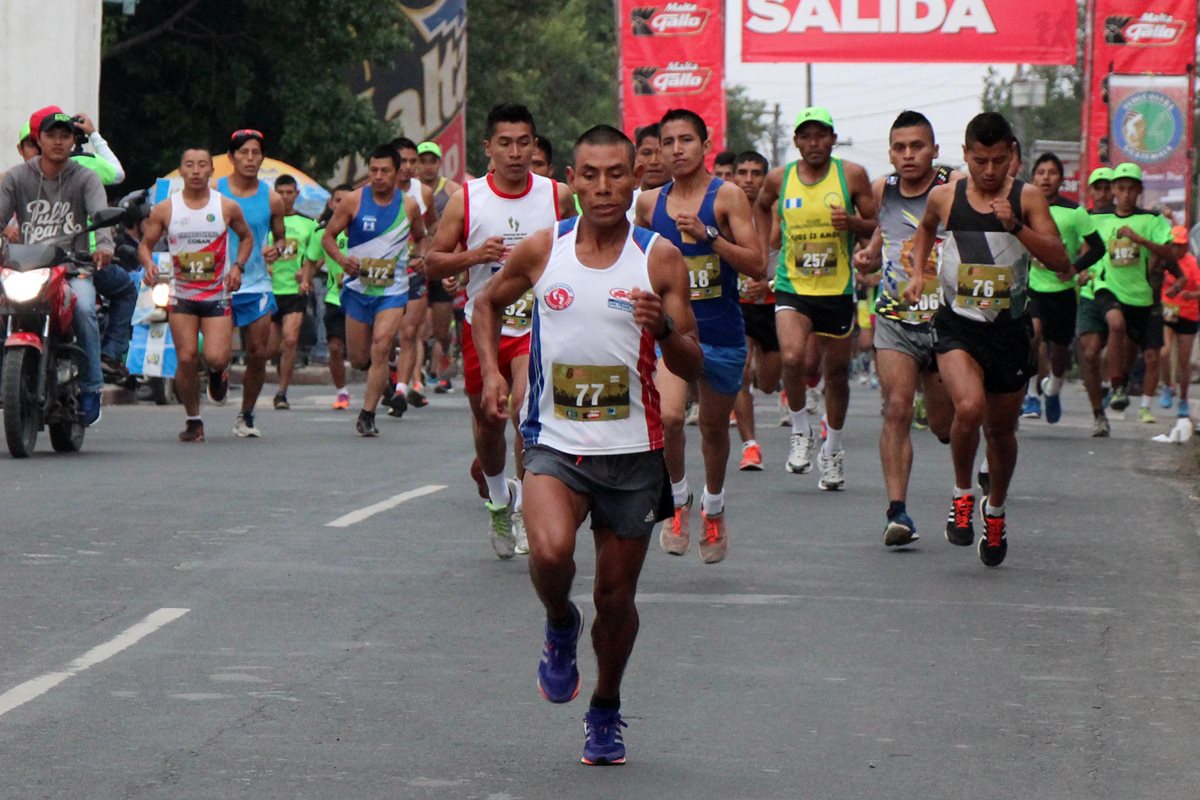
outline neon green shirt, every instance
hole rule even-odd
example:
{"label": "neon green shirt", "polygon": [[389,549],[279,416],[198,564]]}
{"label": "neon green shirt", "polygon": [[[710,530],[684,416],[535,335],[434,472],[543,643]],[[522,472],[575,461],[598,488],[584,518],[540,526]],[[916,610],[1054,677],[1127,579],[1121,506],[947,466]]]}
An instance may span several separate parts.
{"label": "neon green shirt", "polygon": [[[1078,259],[1084,238],[1097,231],[1092,217],[1084,208],[1066,198],[1056,198],[1050,205],[1051,215],[1059,231],[1069,259],[1073,264]],[[1049,293],[1076,289],[1076,283],[1073,278],[1065,281],[1059,279],[1053,271],[1046,268],[1036,260],[1032,260],[1029,281],[1029,288],[1035,291]]]}
{"label": "neon green shirt", "polygon": [[275,295],[295,295],[299,293],[298,272],[301,268],[316,226],[315,220],[297,213],[284,216],[284,223],[286,239],[283,249],[285,256],[273,263],[272,270],[272,290]]}
{"label": "neon green shirt", "polygon": [[[324,228],[318,228],[310,239],[305,259],[309,261],[323,261],[327,273],[328,287],[325,300],[326,304],[340,306],[340,292],[344,272],[340,265],[325,251],[322,243]],[[344,232],[335,239],[338,247],[344,254],[348,247],[348,237]]]}
{"label": "neon green shirt", "polygon": [[1095,290],[1107,289],[1121,302],[1129,306],[1148,307],[1154,304],[1154,293],[1148,276],[1153,254],[1148,249],[1116,234],[1126,225],[1143,238],[1160,245],[1172,241],[1171,224],[1163,215],[1137,208],[1131,215],[1122,217],[1113,212],[1094,215],[1096,229],[1106,245],[1105,256],[1092,268],[1098,270],[1096,279],[1092,281],[1092,293],[1084,296],[1094,297]]}

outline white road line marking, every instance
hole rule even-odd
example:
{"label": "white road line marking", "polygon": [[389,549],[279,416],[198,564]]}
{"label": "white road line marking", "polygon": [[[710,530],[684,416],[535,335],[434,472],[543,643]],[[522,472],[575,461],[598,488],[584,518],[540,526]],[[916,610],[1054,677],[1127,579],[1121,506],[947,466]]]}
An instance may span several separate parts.
{"label": "white road line marking", "polygon": [[770,605],[791,605],[806,602],[839,602],[872,603],[892,605],[958,605],[1005,608],[1021,611],[1071,613],[1098,616],[1116,613],[1116,609],[1111,607],[1073,606],[999,602],[924,600],[908,598],[893,598],[829,595],[779,594],[729,594],[659,593],[637,593],[637,602],[664,604],[735,605],[765,606]]}
{"label": "white road line marking", "polygon": [[449,487],[442,485],[427,485],[394,496],[364,508],[346,514],[326,524],[326,527],[345,528],[367,519],[382,512],[390,510],[407,501],[438,492]]}
{"label": "white road line marking", "polygon": [[90,650],[70,663],[65,670],[45,674],[16,686],[0,695],[0,716],[5,714],[38,697],[68,679],[108,659],[126,649],[160,628],[178,619],[191,610],[183,608],[161,608],[110,640]]}

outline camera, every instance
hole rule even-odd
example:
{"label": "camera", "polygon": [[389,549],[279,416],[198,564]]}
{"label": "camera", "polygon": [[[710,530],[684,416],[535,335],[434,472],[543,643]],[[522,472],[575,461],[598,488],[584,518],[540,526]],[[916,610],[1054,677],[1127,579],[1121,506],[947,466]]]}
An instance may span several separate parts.
{"label": "camera", "polygon": [[75,116],[70,119],[73,125],[74,140],[76,145],[80,147],[88,142],[88,137],[81,126],[82,120],[82,116]]}

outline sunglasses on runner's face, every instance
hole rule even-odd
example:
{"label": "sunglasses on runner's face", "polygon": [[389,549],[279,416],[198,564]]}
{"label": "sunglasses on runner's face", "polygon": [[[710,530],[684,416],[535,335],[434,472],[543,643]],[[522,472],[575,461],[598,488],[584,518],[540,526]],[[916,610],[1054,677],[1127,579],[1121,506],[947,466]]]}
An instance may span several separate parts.
{"label": "sunglasses on runner's face", "polygon": [[253,129],[241,129],[234,132],[231,136],[231,140],[237,139],[241,137],[252,137],[261,140],[265,139],[264,135],[260,131]]}

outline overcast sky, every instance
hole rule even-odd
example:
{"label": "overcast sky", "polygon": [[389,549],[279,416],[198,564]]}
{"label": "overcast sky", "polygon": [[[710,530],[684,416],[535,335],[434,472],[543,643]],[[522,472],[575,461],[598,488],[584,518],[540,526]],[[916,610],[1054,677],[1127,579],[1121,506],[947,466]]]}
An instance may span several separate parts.
{"label": "overcast sky", "polygon": [[[872,178],[891,171],[887,156],[887,139],[889,127],[899,112],[908,108],[920,111],[932,120],[944,162],[960,163],[963,132],[969,119],[980,111],[985,64],[828,64],[813,65],[813,103],[830,109],[840,140],[852,139],[854,145],[836,150],[842,157],[863,164]],[[744,84],[753,97],[780,104],[784,125],[790,129],[790,122],[805,105],[805,78],[803,65],[741,64],[741,0],[727,0],[727,85]],[[1011,65],[997,65],[1005,75],[1014,72]],[[789,141],[788,160],[796,158],[796,151]]]}

